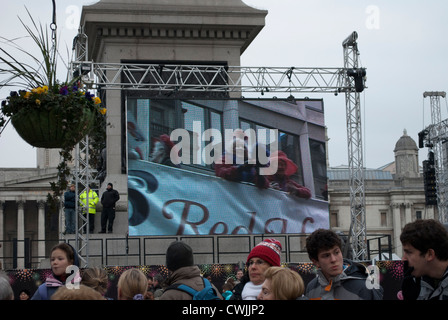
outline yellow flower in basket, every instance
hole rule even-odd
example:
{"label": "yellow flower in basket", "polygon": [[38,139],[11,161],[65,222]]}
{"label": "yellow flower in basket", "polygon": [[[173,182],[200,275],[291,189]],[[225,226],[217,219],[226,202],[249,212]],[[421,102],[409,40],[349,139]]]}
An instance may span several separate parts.
{"label": "yellow flower in basket", "polygon": [[99,97],[95,97],[93,100],[95,104],[100,104],[101,103],[101,99]]}

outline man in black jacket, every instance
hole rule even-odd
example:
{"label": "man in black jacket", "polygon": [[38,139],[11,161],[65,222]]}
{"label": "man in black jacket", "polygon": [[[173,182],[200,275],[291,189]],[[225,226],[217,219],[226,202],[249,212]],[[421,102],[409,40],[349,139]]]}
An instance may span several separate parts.
{"label": "man in black jacket", "polygon": [[64,200],[65,222],[65,228],[66,226],[65,233],[68,234],[74,234],[75,232],[76,227],[75,225],[77,216],[75,211],[76,199],[75,185],[71,183],[69,190],[64,193]]}
{"label": "man in black jacket", "polygon": [[113,183],[108,183],[106,191],[102,195],[101,199],[101,203],[103,206],[101,217],[101,231],[98,233],[106,233],[106,227],[107,225],[108,232],[112,234],[112,229],[115,216],[115,204],[120,198],[119,194],[117,190],[113,189]]}

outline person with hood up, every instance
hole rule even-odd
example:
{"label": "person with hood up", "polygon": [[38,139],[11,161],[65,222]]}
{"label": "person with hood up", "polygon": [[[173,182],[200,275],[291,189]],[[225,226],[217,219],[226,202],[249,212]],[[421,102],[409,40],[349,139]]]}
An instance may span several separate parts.
{"label": "person with hood up", "polygon": [[306,248],[310,259],[317,268],[317,273],[316,277],[308,283],[305,295],[309,300],[383,300],[383,288],[379,285],[374,285],[369,277],[370,273],[365,266],[347,259],[343,259],[341,245],[341,241],[338,235],[334,231],[323,229],[318,229],[306,238]]}
{"label": "person with hood up", "polygon": [[[40,285],[30,300],[51,300],[51,296],[62,286],[66,286],[68,278],[73,270],[75,274],[73,278],[69,283],[75,287],[80,283],[81,279],[79,273],[79,259],[77,254],[73,247],[66,243],[60,243],[52,248],[50,256],[51,270],[51,274],[47,277],[45,282]],[[74,266],[73,268],[69,268],[70,266]]]}

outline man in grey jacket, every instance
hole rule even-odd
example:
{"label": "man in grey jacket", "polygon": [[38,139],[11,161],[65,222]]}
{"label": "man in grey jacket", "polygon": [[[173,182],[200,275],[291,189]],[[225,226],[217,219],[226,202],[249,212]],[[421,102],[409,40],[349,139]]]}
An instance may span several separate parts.
{"label": "man in grey jacket", "polygon": [[309,257],[317,269],[317,276],[307,284],[305,296],[311,300],[382,300],[383,296],[383,289],[379,284],[378,279],[372,279],[370,272],[364,265],[343,258],[341,246],[341,240],[337,234],[331,230],[319,229],[306,238],[306,246]]}
{"label": "man in grey jacket", "polygon": [[414,222],[406,224],[400,237],[403,247],[403,255],[402,260],[409,264],[409,269],[404,278],[402,286],[402,292],[405,300],[448,300],[448,232],[441,223],[435,220],[430,219],[426,220],[417,220]]}

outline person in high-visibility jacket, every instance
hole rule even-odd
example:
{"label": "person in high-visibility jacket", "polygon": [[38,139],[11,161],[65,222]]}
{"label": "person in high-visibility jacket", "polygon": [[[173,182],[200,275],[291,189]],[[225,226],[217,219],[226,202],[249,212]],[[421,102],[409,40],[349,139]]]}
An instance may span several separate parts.
{"label": "person in high-visibility jacket", "polygon": [[[96,192],[89,187],[88,186],[86,190],[80,194],[80,205],[82,209],[84,217],[86,214],[86,210],[85,210],[87,201],[88,199],[89,223],[89,232],[92,233],[94,232],[94,225],[96,210],[96,206],[99,201],[99,198]],[[84,227],[84,232],[86,232],[86,227]]]}

